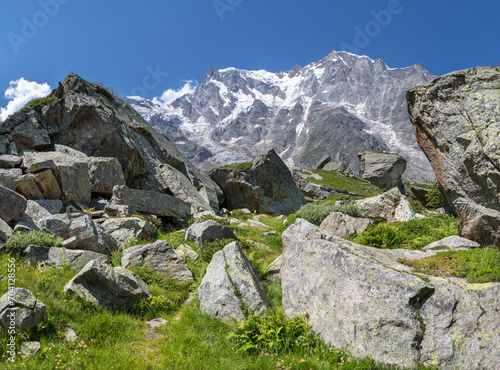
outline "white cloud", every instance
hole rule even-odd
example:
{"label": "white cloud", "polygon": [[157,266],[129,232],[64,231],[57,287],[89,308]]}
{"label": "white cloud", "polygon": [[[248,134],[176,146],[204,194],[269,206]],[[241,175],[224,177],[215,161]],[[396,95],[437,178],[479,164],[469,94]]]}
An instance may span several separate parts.
{"label": "white cloud", "polygon": [[9,101],[6,107],[0,107],[0,121],[5,120],[10,115],[16,112],[23,107],[26,103],[32,99],[40,97],[44,97],[51,93],[51,87],[46,83],[40,84],[36,82],[27,81],[26,79],[20,78],[19,80],[11,81],[5,92],[5,97]]}
{"label": "white cloud", "polygon": [[153,103],[158,104],[164,106],[169,104],[178,98],[186,94],[191,94],[195,92],[198,86],[198,85],[195,81],[189,80],[184,85],[184,86],[177,90],[171,89],[164,91],[162,95],[158,97],[153,98]]}

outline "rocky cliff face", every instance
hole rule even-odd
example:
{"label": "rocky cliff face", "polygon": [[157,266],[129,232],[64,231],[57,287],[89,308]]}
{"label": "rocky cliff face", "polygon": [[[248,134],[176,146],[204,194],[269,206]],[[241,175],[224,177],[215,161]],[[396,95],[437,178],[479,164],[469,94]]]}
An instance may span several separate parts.
{"label": "rocky cliff face", "polygon": [[303,68],[298,66],[287,72],[248,71],[232,68],[211,70],[195,93],[185,95],[170,104],[161,106],[141,98],[131,97],[127,100],[151,125],[167,135],[194,162],[208,168],[223,164],[246,161],[273,147],[289,167],[312,168],[318,160],[328,153],[334,160],[341,160],[357,171],[359,166],[356,154],[362,150],[371,149],[391,151],[403,155],[408,161],[407,177],[417,180],[433,177],[430,166],[415,142],[413,128],[408,119],[405,98],[406,90],[433,77],[420,65],[399,69],[391,69],[381,60],[373,60],[344,52],[333,52],[325,58]]}

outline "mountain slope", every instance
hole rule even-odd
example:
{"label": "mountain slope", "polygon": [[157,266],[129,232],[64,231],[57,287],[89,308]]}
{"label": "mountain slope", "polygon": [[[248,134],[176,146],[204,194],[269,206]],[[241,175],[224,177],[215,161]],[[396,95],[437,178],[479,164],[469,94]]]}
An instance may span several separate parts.
{"label": "mountain slope", "polygon": [[406,177],[417,181],[433,177],[432,168],[416,143],[414,132],[408,116],[405,94],[408,89],[433,77],[420,64],[406,68],[390,69],[383,61],[344,52],[332,52],[326,57],[305,67],[297,66],[286,72],[249,71],[232,68],[210,70],[204,81],[193,94],[187,94],[168,104],[160,105],[138,97],[130,97],[126,100],[156,129],[166,134],[191,160],[207,169],[218,165],[247,160],[273,148],[289,166],[303,168],[312,167],[318,159],[326,154],[345,162],[356,172],[359,168],[357,153],[366,149],[386,150],[399,153],[409,160]]}

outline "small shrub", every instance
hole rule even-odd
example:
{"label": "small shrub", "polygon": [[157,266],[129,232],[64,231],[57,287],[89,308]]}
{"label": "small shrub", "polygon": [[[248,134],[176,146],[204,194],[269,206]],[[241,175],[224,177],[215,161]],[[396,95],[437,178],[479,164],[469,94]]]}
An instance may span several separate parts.
{"label": "small shrub", "polygon": [[309,203],[301,207],[299,211],[296,213],[297,217],[302,218],[315,225],[320,225],[323,220],[332,212],[341,212],[349,215],[353,217],[360,217],[361,213],[354,202],[349,202],[342,205],[336,205],[330,202],[324,202],[320,203],[314,202],[316,203]]}
{"label": "small shrub", "polygon": [[35,245],[45,247],[59,247],[63,241],[62,238],[54,236],[50,234],[40,231],[32,231],[27,233],[19,232],[14,233],[7,241],[5,245],[8,250],[19,252],[25,249],[30,245]]}
{"label": "small shrub", "polygon": [[[222,225],[228,226],[229,224],[230,226],[230,222],[228,219],[224,218],[216,217],[212,215],[206,215],[197,221],[195,221],[199,223],[204,222],[209,220],[213,220]],[[193,222],[194,224],[194,221]]]}
{"label": "small shrub", "polygon": [[243,163],[236,163],[223,166],[220,168],[227,168],[232,169],[236,171],[239,171],[244,172],[248,171],[252,168],[253,164],[252,162],[245,162]]}
{"label": "small shrub", "polygon": [[58,99],[57,97],[52,95],[48,95],[48,96],[41,98],[35,98],[29,101],[26,105],[26,107],[31,107],[38,111],[39,111],[44,107],[53,103],[57,101]]}
{"label": "small shrub", "polygon": [[218,239],[213,242],[209,243],[206,245],[200,248],[199,252],[199,257],[202,261],[210,263],[215,253],[221,250],[228,244],[234,241],[233,239]]}
{"label": "small shrub", "polygon": [[445,204],[445,201],[442,192],[442,188],[437,181],[433,182],[427,184],[429,185],[427,196],[426,194],[426,199],[427,207],[431,209],[435,209],[441,207]]}

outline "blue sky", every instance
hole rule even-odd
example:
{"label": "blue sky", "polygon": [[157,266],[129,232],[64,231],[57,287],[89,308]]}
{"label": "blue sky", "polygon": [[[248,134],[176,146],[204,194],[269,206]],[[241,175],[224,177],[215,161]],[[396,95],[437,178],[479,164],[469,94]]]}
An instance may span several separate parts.
{"label": "blue sky", "polygon": [[[331,0],[287,1],[265,0],[67,0],[13,1],[1,0],[0,5],[0,107],[5,107],[9,101],[26,99],[28,95],[45,94],[71,71],[90,81],[101,81],[115,90],[120,96],[139,95],[152,99],[165,93],[172,95],[190,80],[200,84],[211,67],[234,67],[246,69],[287,70],[298,64],[303,66],[324,57],[332,50],[346,50],[384,60],[390,67],[405,67],[418,62],[435,75],[480,65],[500,65],[500,21],[500,3],[495,1],[445,0]],[[22,81],[10,86],[8,100],[4,95],[11,81]],[[191,89],[188,84],[183,91]]]}

